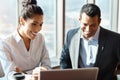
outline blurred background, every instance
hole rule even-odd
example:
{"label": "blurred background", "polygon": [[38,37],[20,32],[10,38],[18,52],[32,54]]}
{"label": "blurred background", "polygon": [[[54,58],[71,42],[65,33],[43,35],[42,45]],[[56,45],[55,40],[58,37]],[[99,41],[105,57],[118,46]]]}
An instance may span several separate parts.
{"label": "blurred background", "polygon": [[[48,49],[51,61],[53,66],[55,66],[59,64],[59,59],[63,45],[66,35],[67,31],[70,29],[77,27],[79,27],[80,24],[79,19],[79,15],[81,7],[86,3],[92,3],[96,4],[100,7],[102,15],[102,19],[101,26],[110,30],[120,33],[120,1],[118,0],[37,0],[39,6],[43,9],[44,13],[44,22],[43,26],[42,31],[39,31],[44,35],[46,44]],[[18,25],[18,19],[21,7],[21,0],[3,0],[0,4],[0,38],[3,38],[15,31]]]}

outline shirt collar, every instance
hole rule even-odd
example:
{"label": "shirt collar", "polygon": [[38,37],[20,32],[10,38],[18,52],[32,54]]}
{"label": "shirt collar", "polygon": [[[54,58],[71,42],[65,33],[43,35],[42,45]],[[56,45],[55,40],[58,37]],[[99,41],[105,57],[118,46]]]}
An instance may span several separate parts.
{"label": "shirt collar", "polygon": [[14,37],[17,42],[20,42],[22,39],[18,32],[19,31],[15,31]]}
{"label": "shirt collar", "polygon": [[100,29],[100,28],[99,26],[95,34],[92,38],[93,40],[97,40],[98,41]]}

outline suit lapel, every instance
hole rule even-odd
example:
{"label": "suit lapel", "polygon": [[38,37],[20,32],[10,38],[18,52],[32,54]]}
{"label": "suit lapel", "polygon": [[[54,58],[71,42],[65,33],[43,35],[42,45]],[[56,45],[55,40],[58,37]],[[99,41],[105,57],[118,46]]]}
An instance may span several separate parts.
{"label": "suit lapel", "polygon": [[99,44],[97,57],[96,58],[95,66],[98,66],[99,64],[99,62],[101,58],[102,53],[104,50],[106,37],[106,34],[103,28],[100,28],[100,32],[99,39],[97,40],[99,40],[98,44]]}
{"label": "suit lapel", "polygon": [[[71,40],[70,47],[69,51],[70,49],[70,56],[72,63],[73,70],[74,69],[78,68],[78,63],[79,49],[80,37],[81,33],[79,29],[78,32],[74,35],[72,39]],[[99,64],[99,62],[101,58],[102,53],[103,53],[105,45],[104,47],[105,43],[105,42],[107,35],[107,34],[104,29],[100,27],[99,41],[98,44],[99,44],[97,57],[96,56],[96,61],[94,66],[98,66]]]}
{"label": "suit lapel", "polygon": [[74,69],[78,68],[78,59],[79,53],[79,49],[80,35],[80,30],[78,30],[78,31],[73,37],[71,40],[70,49],[69,48],[70,52],[70,55],[72,63],[73,70]]}

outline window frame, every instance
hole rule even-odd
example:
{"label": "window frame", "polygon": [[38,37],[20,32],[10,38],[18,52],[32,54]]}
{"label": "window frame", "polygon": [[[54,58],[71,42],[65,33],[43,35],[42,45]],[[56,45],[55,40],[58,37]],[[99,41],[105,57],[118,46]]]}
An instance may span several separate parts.
{"label": "window frame", "polygon": [[120,33],[120,0],[119,2],[119,8],[118,12],[119,10],[118,17],[118,33]]}
{"label": "window frame", "polygon": [[117,32],[118,32],[118,27],[119,29],[118,22],[119,17],[118,19],[119,12],[118,8],[119,4],[119,0],[110,0],[111,12],[110,10],[111,14],[111,30]]}

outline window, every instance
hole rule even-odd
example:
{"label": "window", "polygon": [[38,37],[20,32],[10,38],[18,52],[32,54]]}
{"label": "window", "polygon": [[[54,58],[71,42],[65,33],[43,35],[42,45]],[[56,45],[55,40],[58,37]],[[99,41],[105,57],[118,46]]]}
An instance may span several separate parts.
{"label": "window", "polygon": [[[120,34],[120,5],[119,6],[119,11],[118,15],[119,13],[119,17],[118,20],[119,18],[118,23],[118,31]],[[120,3],[120,2],[119,0],[119,5]]]}
{"label": "window", "polygon": [[3,38],[14,31],[15,29],[16,31],[17,26],[16,28],[17,24],[17,20],[18,22],[17,17],[17,6],[16,8],[17,4],[16,5],[17,1],[15,0],[16,1],[12,0],[12,1],[5,0],[1,2],[0,5],[0,38]]}
{"label": "window", "polygon": [[69,29],[73,28],[78,27],[80,27],[79,17],[80,15],[80,10],[84,3],[86,3],[86,0],[64,0],[66,1],[65,4],[65,8],[66,6],[65,11],[65,34]]}
{"label": "window", "polygon": [[118,13],[119,9],[118,11],[119,7],[118,9],[119,5],[118,7],[119,4],[119,0],[114,0],[116,1],[112,0],[106,0],[104,1],[100,0],[96,0],[96,4],[100,6],[101,9],[102,19],[101,25],[106,28],[116,32],[120,31],[117,29],[119,28],[118,23],[118,18],[119,14],[118,16],[119,12]]}
{"label": "window", "polygon": [[104,1],[100,0],[96,0],[96,4],[100,7],[101,11],[101,24],[99,24],[103,27],[108,28],[106,29],[111,29],[110,23],[111,21],[110,20],[111,16],[110,13],[111,15],[110,11],[111,7],[110,4],[110,0],[106,0]]}
{"label": "window", "polygon": [[43,9],[44,15],[44,23],[42,29],[42,31],[41,31],[43,34],[45,38],[46,44],[51,58],[55,57],[56,55],[56,0],[49,1],[47,0],[42,0],[40,1],[38,0],[38,5]]}
{"label": "window", "polygon": [[57,6],[57,0],[47,1],[49,0],[42,0],[40,1],[38,0],[38,5],[43,9],[44,15],[44,23],[42,29],[42,31],[41,31],[43,34],[45,38],[47,48],[48,48],[49,53],[51,61],[51,66],[53,67],[57,65],[58,65],[58,61],[57,56],[58,58],[57,54],[58,50],[57,47],[58,49],[57,43],[58,43],[57,39],[57,35],[58,31],[57,33],[58,28],[57,23],[57,16],[56,18],[57,14],[56,15],[57,11],[56,10]]}
{"label": "window", "polygon": [[[99,24],[103,27],[116,32],[120,32],[119,27],[119,19],[120,21],[119,16],[119,10],[118,6],[119,8],[119,2],[120,4],[119,0],[104,0],[106,1],[100,0],[76,0],[72,1],[74,0],[69,1],[71,0],[66,0],[65,4],[66,3],[65,7],[66,5],[65,16],[65,33],[70,29],[75,27],[79,27],[79,22],[78,20],[81,7],[84,3],[94,3],[98,5],[100,7],[101,11],[101,17],[102,21],[101,19],[101,24]],[[73,5],[75,6],[72,6]]]}

